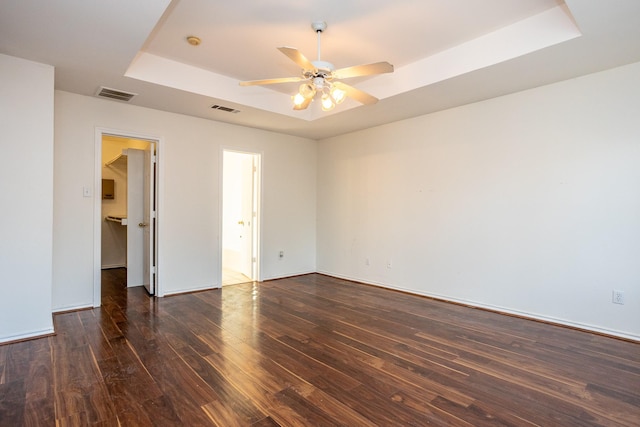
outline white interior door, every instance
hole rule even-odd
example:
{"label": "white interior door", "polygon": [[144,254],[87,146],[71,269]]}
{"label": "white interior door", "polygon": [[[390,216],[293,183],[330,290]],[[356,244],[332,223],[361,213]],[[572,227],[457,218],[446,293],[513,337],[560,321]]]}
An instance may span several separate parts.
{"label": "white interior door", "polygon": [[240,267],[240,272],[252,280],[254,280],[252,266],[253,262],[253,228],[254,224],[253,215],[253,154],[242,154],[241,163],[239,174],[241,182],[241,190],[240,207],[241,217],[239,221],[241,225]]}
{"label": "white interior door", "polygon": [[259,217],[258,213],[260,204],[260,170],[261,158],[260,154],[254,154],[252,157],[252,210],[251,214],[253,219],[251,229],[252,238],[251,259],[251,268],[252,274],[251,276],[253,280],[259,280],[258,264],[259,256]]}
{"label": "white interior door", "polygon": [[141,286],[144,282],[143,277],[144,233],[144,208],[145,204],[144,199],[144,187],[145,151],[143,150],[129,148],[127,151],[127,223],[127,287]]}
{"label": "white interior door", "polygon": [[142,274],[143,284],[149,293],[153,295],[155,291],[155,259],[154,255],[155,215],[154,203],[155,193],[155,154],[154,144],[150,143],[148,148],[144,150],[143,169],[143,214],[142,227],[143,233],[142,240]]}

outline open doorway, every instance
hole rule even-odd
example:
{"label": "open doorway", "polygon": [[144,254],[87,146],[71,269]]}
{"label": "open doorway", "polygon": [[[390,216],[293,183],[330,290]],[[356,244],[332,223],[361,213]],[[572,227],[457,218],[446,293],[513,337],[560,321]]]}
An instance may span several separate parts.
{"label": "open doorway", "polygon": [[259,280],[259,230],[260,170],[261,154],[224,150],[223,155],[222,180],[222,228],[222,275],[221,282],[223,286]]}
{"label": "open doorway", "polygon": [[97,238],[96,265],[97,271],[94,277],[94,305],[100,305],[100,295],[102,271],[109,269],[121,269],[126,278],[123,282],[123,286],[131,287],[144,286],[150,295],[157,294],[157,236],[156,193],[157,171],[156,164],[157,140],[129,137],[102,132],[97,137],[97,147],[99,151],[100,165],[97,170],[96,201],[96,209],[99,214],[96,219],[99,234]]}

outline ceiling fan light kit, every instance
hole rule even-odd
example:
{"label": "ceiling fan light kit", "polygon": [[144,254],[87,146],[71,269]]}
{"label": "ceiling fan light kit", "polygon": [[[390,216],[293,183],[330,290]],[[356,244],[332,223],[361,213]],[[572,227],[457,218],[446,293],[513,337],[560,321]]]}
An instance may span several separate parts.
{"label": "ceiling fan light kit", "polygon": [[278,49],[303,69],[300,77],[290,77],[239,82],[241,86],[262,85],[296,82],[303,82],[299,87],[298,92],[291,97],[294,110],[303,110],[307,108],[316,96],[320,94],[322,110],[327,111],[334,109],[336,105],[342,103],[346,97],[350,97],[363,104],[373,104],[377,102],[377,98],[356,88],[339,81],[343,79],[393,72],[393,65],[387,62],[381,62],[349,67],[336,70],[332,63],[321,60],[321,34],[327,27],[326,22],[318,21],[311,24],[312,29],[317,33],[317,61],[310,61],[300,52],[296,48],[288,47],[279,47]]}

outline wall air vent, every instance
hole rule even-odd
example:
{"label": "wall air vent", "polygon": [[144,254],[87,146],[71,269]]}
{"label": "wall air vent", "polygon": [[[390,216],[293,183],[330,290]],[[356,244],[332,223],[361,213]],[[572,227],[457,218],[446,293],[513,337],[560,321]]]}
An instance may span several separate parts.
{"label": "wall air vent", "polygon": [[228,107],[223,106],[215,104],[216,105],[213,105],[209,108],[219,110],[231,113],[238,113],[241,111],[239,110]]}
{"label": "wall air vent", "polygon": [[100,87],[96,93],[96,96],[127,102],[129,102],[133,97],[137,95],[137,94],[114,89],[105,87]]}

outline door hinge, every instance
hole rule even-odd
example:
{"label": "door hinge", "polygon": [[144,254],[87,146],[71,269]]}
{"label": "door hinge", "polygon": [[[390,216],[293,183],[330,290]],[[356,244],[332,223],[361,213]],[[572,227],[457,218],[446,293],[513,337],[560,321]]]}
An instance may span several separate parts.
{"label": "door hinge", "polygon": [[154,219],[156,218],[156,211],[152,211],[151,214],[151,218]]}
{"label": "door hinge", "polygon": [[253,257],[252,260],[253,264],[254,263],[257,261],[256,257]]}
{"label": "door hinge", "polygon": [[151,274],[156,274],[156,268],[155,266],[151,266],[150,271]]}
{"label": "door hinge", "polygon": [[155,154],[153,156],[152,154],[151,160],[152,158],[152,163],[156,163],[157,157]]}

